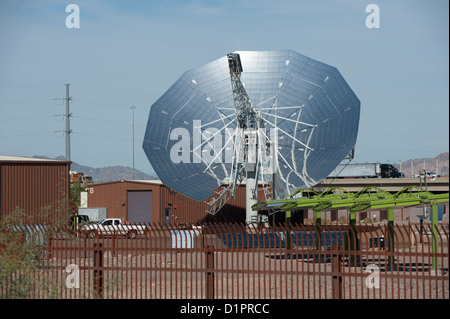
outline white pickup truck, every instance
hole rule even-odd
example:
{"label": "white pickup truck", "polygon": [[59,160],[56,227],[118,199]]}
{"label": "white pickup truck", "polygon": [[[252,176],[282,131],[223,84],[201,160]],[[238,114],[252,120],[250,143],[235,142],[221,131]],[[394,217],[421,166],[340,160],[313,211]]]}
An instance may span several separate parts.
{"label": "white pickup truck", "polygon": [[126,236],[129,238],[135,238],[139,235],[143,235],[150,231],[150,228],[144,225],[124,224],[120,218],[106,218],[94,224],[85,225],[82,229],[85,234],[90,238],[96,238],[99,236],[109,235],[120,236]]}
{"label": "white pickup truck", "polygon": [[424,177],[428,178],[432,180],[434,180],[438,177],[440,177],[440,175],[439,175],[434,172],[425,172],[425,174],[423,175],[417,174],[419,175],[414,175],[414,178],[420,178],[422,176],[426,176]]}

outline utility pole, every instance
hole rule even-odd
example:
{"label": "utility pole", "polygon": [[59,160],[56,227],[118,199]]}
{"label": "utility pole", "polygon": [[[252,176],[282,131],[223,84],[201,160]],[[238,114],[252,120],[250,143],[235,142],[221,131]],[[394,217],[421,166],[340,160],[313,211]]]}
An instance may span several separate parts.
{"label": "utility pole", "polygon": [[135,125],[134,116],[134,110],[137,108],[134,106],[129,107],[132,109],[132,145],[133,143],[132,148],[133,163],[132,174],[132,178],[134,181],[135,177],[135,153],[134,132]]}
{"label": "utility pole", "polygon": [[69,106],[69,102],[71,98],[69,96],[69,85],[71,84],[65,84],[66,88],[66,99],[65,97],[66,105],[66,131],[65,129],[66,145],[65,144],[66,151],[65,149],[66,154],[65,156],[67,161],[71,161],[70,141],[70,136],[71,132],[70,125],[70,115],[71,117]]}

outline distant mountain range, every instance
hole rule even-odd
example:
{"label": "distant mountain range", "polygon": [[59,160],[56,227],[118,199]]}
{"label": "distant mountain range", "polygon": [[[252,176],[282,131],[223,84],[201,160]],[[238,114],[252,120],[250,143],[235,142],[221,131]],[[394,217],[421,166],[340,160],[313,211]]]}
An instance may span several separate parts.
{"label": "distant mountain range", "polygon": [[[71,170],[80,173],[84,173],[84,175],[92,176],[93,182],[98,183],[121,180],[133,180],[133,171],[132,167],[124,166],[111,166],[99,168],[95,168],[79,164],[73,161],[71,165]],[[156,180],[160,178],[145,173],[136,169],[135,168],[134,180]],[[51,158],[44,156],[32,156],[35,158],[51,159]],[[65,160],[65,156],[59,156],[53,159],[60,160]]]}
{"label": "distant mountain range", "polygon": [[[449,154],[447,151],[446,153],[442,153],[437,156],[433,158],[428,158],[412,159],[405,161],[401,163],[401,171],[404,173],[405,177],[411,177],[411,175],[418,175],[420,169],[424,169],[429,172],[434,172],[442,176],[449,176]],[[391,163],[391,164],[400,169],[400,163]]]}
{"label": "distant mountain range", "polygon": [[[401,163],[401,169],[405,175],[405,177],[410,177],[411,175],[419,174],[419,170],[425,168],[427,171],[434,172],[443,176],[449,176],[449,154],[447,151],[446,153],[442,153],[433,158],[424,158],[408,160]],[[127,166],[112,166],[99,168],[95,168],[79,164],[75,162],[72,162],[71,169],[72,171],[81,172],[87,175],[92,176],[94,183],[98,183],[121,180],[129,180],[133,179],[132,168]],[[135,169],[135,173],[134,180],[156,180],[160,178],[152,176]],[[49,157],[41,156],[32,156],[35,158],[51,159]],[[64,160],[65,156],[59,156],[53,159],[60,160]],[[400,163],[392,163],[395,167],[400,168]]]}

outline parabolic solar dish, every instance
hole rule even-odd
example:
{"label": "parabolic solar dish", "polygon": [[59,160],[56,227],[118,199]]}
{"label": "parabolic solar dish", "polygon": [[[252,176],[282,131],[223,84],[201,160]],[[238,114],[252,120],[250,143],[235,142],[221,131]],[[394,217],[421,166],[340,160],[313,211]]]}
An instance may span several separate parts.
{"label": "parabolic solar dish", "polygon": [[[277,128],[277,141],[275,156],[278,166],[272,177],[275,182],[277,198],[287,195],[298,187],[312,187],[328,176],[353,148],[356,142],[360,113],[360,102],[337,69],[291,50],[279,51],[238,51],[242,68],[240,79],[251,103],[260,116],[268,137],[272,129]],[[224,57],[185,72],[151,107],[143,145],[144,150],[153,168],[163,183],[178,192],[200,201],[212,195],[213,191],[236,174],[237,162],[242,162],[239,143],[239,130],[228,57]]]}

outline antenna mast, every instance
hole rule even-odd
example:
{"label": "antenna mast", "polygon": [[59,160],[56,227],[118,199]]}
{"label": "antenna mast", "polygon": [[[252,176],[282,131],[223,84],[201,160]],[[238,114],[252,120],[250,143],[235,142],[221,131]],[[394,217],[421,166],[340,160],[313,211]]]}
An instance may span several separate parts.
{"label": "antenna mast", "polygon": [[[246,187],[246,224],[258,222],[258,212],[252,210],[252,205],[256,204],[258,200],[257,195],[258,181],[257,181],[258,157],[259,152],[261,147],[260,142],[259,129],[261,125],[261,117],[258,111],[254,108],[240,79],[241,72],[243,71],[239,54],[235,53],[231,53],[227,55],[229,68],[230,72],[233,95],[241,141],[243,148],[243,153]],[[235,175],[236,179],[238,174]]]}

